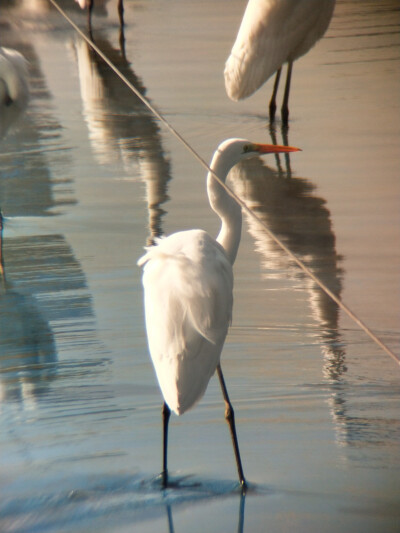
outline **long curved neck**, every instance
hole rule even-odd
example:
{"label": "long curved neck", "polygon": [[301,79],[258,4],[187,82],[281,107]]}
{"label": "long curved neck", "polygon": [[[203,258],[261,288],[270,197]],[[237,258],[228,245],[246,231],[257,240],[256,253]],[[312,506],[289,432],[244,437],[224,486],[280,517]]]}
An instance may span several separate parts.
{"label": "long curved neck", "polygon": [[[221,226],[220,231],[216,239],[223,247],[232,265],[236,258],[241,236],[242,216],[240,206],[234,201],[217,181],[210,172],[208,173],[207,182],[207,190],[211,208],[215,211],[221,220]],[[224,182],[225,182],[228,173],[232,166],[232,162],[227,160],[222,152],[217,151],[214,155],[210,167],[213,172]]]}

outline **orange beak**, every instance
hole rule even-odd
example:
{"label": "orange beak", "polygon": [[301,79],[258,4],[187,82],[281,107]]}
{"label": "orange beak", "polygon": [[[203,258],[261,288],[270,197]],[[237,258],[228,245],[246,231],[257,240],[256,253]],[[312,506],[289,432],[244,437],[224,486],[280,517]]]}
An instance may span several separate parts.
{"label": "orange beak", "polygon": [[257,144],[257,150],[258,152],[263,154],[272,153],[287,153],[292,152],[301,151],[301,149],[296,147],[287,146],[279,145],[261,144]]}

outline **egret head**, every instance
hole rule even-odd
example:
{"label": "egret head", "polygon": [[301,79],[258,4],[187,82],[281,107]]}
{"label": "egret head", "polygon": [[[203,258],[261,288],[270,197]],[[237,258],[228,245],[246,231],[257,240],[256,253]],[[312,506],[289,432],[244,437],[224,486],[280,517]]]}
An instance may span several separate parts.
{"label": "egret head", "polygon": [[217,151],[220,155],[228,160],[233,165],[243,160],[260,155],[281,153],[286,153],[300,151],[300,149],[296,147],[277,145],[254,143],[245,139],[235,138],[224,140],[218,147]]}

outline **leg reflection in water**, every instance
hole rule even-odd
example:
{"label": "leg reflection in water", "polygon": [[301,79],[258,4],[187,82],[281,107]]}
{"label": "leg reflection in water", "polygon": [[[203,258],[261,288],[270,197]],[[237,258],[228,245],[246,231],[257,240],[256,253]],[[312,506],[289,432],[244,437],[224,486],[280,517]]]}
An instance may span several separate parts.
{"label": "leg reflection in water", "polygon": [[[237,529],[237,533],[243,533],[244,529],[244,523],[245,501],[246,493],[242,491],[240,494],[239,507],[238,518]],[[166,506],[168,525],[168,533],[175,533],[175,530],[173,520],[173,516],[172,507],[169,503]],[[207,530],[212,531],[211,527]]]}

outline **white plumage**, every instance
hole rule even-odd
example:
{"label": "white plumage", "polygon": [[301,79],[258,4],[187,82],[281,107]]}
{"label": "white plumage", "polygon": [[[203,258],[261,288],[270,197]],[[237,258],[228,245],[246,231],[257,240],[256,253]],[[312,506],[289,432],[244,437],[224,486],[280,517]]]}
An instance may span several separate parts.
{"label": "white plumage", "polygon": [[235,101],[248,97],[264,84],[285,63],[291,63],[309,51],[312,46],[324,35],[329,25],[334,10],[335,0],[249,0],[238,33],[237,37],[225,66],[225,85],[228,96]]}
{"label": "white plumage", "polygon": [[75,0],[79,5],[82,8],[80,9],[84,9],[94,6],[98,7],[99,6],[103,6],[109,2],[109,0]]}
{"label": "white plumage", "polygon": [[146,324],[150,351],[162,393],[167,404],[177,414],[182,414],[191,407],[202,397],[219,361],[222,348],[231,319],[233,299],[232,295],[233,279],[232,267],[222,246],[202,230],[192,230],[177,233],[160,240],[157,246],[150,248],[139,264],[145,264],[143,283],[145,291],[145,302]]}
{"label": "white plumage", "polygon": [[0,138],[4,136],[10,126],[26,108],[29,98],[29,91],[27,62],[23,56],[18,51],[8,48],[0,47]]}
{"label": "white plumage", "polygon": [[223,142],[215,152],[210,166],[212,171],[207,176],[207,189],[210,205],[221,219],[221,228],[216,240],[201,229],[180,232],[158,240],[154,247],[147,248],[147,252],[137,263],[144,268],[143,278],[146,326],[150,353],[157,377],[165,402],[163,408],[164,434],[163,485],[167,486],[167,444],[168,422],[171,410],[180,415],[190,408],[203,396],[212,375],[217,370],[226,407],[225,415],[230,427],[241,485],[246,488],[238,447],[232,406],[229,400],[220,364],[220,356],[232,315],[233,295],[233,277],[232,266],[235,260],[241,236],[241,209],[214,177],[213,172],[224,182],[231,167],[240,161],[264,153],[288,152],[298,150],[290,147],[255,144],[242,139],[230,139]]}

